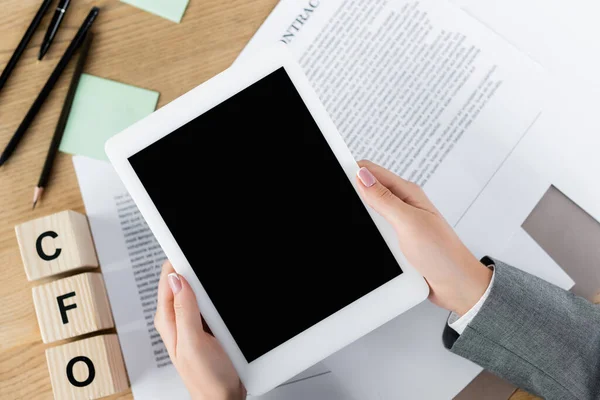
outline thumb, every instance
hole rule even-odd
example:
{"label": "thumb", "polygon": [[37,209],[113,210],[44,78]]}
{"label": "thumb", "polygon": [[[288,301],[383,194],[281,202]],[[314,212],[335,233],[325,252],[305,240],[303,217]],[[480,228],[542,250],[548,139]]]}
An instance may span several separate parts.
{"label": "thumb", "polygon": [[189,283],[181,276],[176,273],[172,273],[168,275],[168,281],[174,296],[173,302],[177,331],[177,343],[180,343],[180,340],[185,338],[190,335],[196,336],[204,331],[200,312],[195,295]]}
{"label": "thumb", "polygon": [[377,179],[366,167],[361,167],[357,173],[359,191],[367,204],[383,217],[389,222],[395,225],[399,222],[400,218],[406,211],[409,206],[392,193],[389,189],[380,182]]}

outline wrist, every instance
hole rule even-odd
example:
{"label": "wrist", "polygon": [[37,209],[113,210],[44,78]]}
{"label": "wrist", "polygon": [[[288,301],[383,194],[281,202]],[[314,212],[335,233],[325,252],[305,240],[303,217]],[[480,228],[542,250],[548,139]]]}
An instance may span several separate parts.
{"label": "wrist", "polygon": [[487,289],[491,281],[493,274],[491,270],[481,263],[471,254],[466,260],[459,264],[459,268],[455,270],[441,282],[436,282],[428,281],[431,289],[430,299],[434,304],[453,312],[461,316],[468,312],[481,298]]}
{"label": "wrist", "polygon": [[459,290],[454,294],[454,298],[452,300],[452,311],[461,316],[468,312],[481,298],[483,296],[490,284],[493,274],[492,270],[487,267],[474,258],[472,259],[475,261],[466,267],[464,276],[460,283],[455,285]]}

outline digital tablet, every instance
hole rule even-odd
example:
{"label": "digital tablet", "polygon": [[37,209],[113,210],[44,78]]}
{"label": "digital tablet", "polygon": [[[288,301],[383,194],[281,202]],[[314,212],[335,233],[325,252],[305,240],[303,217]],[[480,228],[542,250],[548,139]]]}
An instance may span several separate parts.
{"label": "digital tablet", "polygon": [[356,189],[356,174],[359,168],[298,64],[284,48],[266,50],[254,59],[236,64],[106,142],[106,153],[177,272],[187,279],[196,294],[203,317],[229,356],[249,393],[256,396],[268,391],[424,300],[428,295],[428,285],[403,257],[391,226],[363,203]]}

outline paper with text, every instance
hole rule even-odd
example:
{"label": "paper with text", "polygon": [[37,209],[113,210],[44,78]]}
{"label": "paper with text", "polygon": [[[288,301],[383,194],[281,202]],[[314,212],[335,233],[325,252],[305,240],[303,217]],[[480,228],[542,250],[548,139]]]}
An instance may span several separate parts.
{"label": "paper with text", "polygon": [[[105,282],[121,347],[129,377],[133,394],[136,399],[189,399],[189,394],[171,362],[160,336],[154,327],[154,319],[157,301],[157,286],[162,265],[166,258],[161,248],[110,163],[76,155],[73,161]],[[318,364],[265,395],[251,398],[261,400],[285,398],[291,400],[317,399],[328,400],[345,400],[351,398],[339,383],[336,377],[322,364]]]}
{"label": "paper with text", "polygon": [[375,0],[367,2],[355,0],[301,1],[285,0],[280,2],[237,60],[251,56],[265,46],[281,41],[286,43],[300,64],[356,159],[369,159],[422,186],[452,226],[457,224],[539,115],[544,93],[540,67],[454,5],[442,0]]}

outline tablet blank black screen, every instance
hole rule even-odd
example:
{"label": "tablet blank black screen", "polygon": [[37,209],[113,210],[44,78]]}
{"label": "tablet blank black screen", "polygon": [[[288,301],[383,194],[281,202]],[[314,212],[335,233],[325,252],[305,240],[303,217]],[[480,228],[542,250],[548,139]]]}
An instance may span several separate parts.
{"label": "tablet blank black screen", "polygon": [[285,70],[282,67],[128,159],[248,362],[252,361],[402,273],[400,268],[346,176]]}

